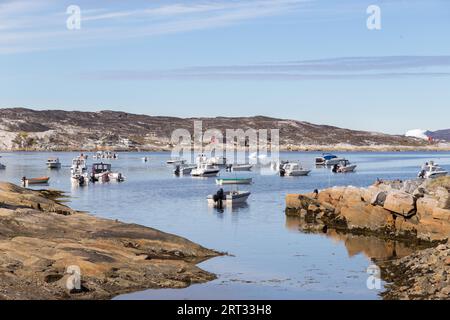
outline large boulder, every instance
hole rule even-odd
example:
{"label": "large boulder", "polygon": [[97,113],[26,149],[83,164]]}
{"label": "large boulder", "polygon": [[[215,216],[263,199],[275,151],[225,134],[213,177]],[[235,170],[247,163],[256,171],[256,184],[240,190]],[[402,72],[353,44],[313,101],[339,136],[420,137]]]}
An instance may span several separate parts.
{"label": "large boulder", "polygon": [[384,204],[385,209],[395,213],[403,216],[408,217],[415,214],[416,206],[416,201],[414,197],[410,194],[403,191],[391,190],[387,194]]}
{"label": "large boulder", "polygon": [[436,207],[436,208],[433,209],[432,213],[432,217],[435,219],[440,220],[446,222],[450,222],[450,210],[448,209],[444,209]]}
{"label": "large boulder", "polygon": [[432,217],[433,213],[433,210],[438,206],[438,202],[435,198],[427,196],[418,199],[416,207],[417,207],[417,213],[419,220],[424,218],[428,218]]}
{"label": "large boulder", "polygon": [[345,206],[341,208],[340,216],[346,220],[347,224],[347,228],[351,230],[354,229],[367,229],[373,231],[379,231],[381,232],[393,229],[395,222],[391,212],[381,207],[364,204],[365,203],[361,202],[357,205],[351,206]]}
{"label": "large boulder", "polygon": [[438,187],[435,193],[435,195],[438,200],[438,207],[444,209],[450,209],[450,195],[449,190],[443,187]]}

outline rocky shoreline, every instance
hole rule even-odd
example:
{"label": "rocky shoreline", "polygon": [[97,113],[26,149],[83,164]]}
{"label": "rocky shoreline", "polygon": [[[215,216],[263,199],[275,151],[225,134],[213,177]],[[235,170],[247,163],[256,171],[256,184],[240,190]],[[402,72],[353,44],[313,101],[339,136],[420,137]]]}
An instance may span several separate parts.
{"label": "rocky shoreline", "polygon": [[[306,194],[290,194],[286,196],[286,215],[290,217],[298,217],[303,221],[302,229],[311,232],[327,233],[331,230],[344,233],[374,236],[381,239],[401,241],[420,250],[415,253],[399,260],[387,261],[378,261],[386,280],[392,283],[383,295],[384,298],[395,299],[427,299],[449,297],[446,290],[450,284],[450,278],[446,276],[450,271],[447,264],[450,250],[443,249],[450,237],[450,176],[433,180],[387,181],[378,181],[368,188],[344,187],[337,187]],[[441,274],[439,286],[427,286],[426,283],[433,283],[429,278]],[[410,265],[417,265],[417,272],[410,272]]]}
{"label": "rocky shoreline", "polygon": [[[74,211],[57,200],[61,193],[49,191],[33,191],[8,183],[0,183],[0,299],[109,299],[119,294],[151,288],[180,288],[215,279],[215,275],[199,269],[196,264],[207,259],[220,255],[220,253],[202,247],[186,239],[146,227],[95,217],[86,213]],[[73,270],[79,268],[81,283],[80,289],[69,289],[68,283],[73,280]]]}

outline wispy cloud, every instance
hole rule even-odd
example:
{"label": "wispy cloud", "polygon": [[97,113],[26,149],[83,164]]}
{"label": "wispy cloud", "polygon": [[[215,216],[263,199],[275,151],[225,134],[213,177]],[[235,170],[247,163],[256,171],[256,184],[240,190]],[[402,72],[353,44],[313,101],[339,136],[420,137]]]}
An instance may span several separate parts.
{"label": "wispy cloud", "polygon": [[115,70],[103,71],[82,75],[86,78],[108,80],[237,80],[279,80],[286,81],[340,79],[376,79],[422,77],[450,77],[450,56],[381,56],[379,57],[345,57],[314,60],[306,60],[246,65],[218,66],[198,66],[178,69],[158,70]]}
{"label": "wispy cloud", "polygon": [[45,0],[41,1],[31,0],[10,0],[0,4],[0,53],[10,53],[28,51],[57,49],[88,45],[99,45],[104,44],[111,40],[117,40],[134,37],[144,37],[193,31],[228,26],[265,17],[292,13],[300,8],[303,4],[314,0],[194,0],[187,3],[179,3],[165,4],[154,2],[149,8],[149,2],[138,2],[121,4],[121,8],[114,10],[114,5],[110,5],[113,9],[98,7],[97,2],[82,2],[82,29],[75,32],[66,29],[66,7],[71,4],[68,0],[57,1]]}

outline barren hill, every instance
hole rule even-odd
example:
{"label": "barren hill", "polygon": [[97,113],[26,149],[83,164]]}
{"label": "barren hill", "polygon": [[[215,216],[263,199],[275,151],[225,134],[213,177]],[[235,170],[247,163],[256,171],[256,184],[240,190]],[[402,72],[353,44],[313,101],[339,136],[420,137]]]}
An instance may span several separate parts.
{"label": "barren hill", "polygon": [[363,147],[410,148],[427,146],[426,142],[417,139],[380,133],[350,130],[326,125],[318,125],[302,121],[279,119],[261,116],[247,117],[185,118],[140,115],[113,111],[87,112],[54,110],[38,111],[20,108],[0,109],[0,149],[5,150],[23,149],[30,150],[91,150],[105,148],[127,150],[167,150],[171,148],[170,139],[173,130],[181,128],[193,132],[194,120],[203,120],[203,130],[214,128],[221,130],[225,135],[225,129],[280,129],[280,145],[282,149],[319,149]]}

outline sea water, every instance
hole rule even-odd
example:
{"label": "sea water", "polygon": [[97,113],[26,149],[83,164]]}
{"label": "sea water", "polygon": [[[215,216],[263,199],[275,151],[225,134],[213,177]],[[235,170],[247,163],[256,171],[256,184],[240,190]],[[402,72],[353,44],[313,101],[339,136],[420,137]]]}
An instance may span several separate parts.
{"label": "sea water", "polygon": [[[8,167],[0,172],[0,181],[20,182],[21,177],[50,176],[50,185],[46,187],[33,187],[59,189],[65,191],[69,197],[69,204],[72,208],[89,212],[94,215],[144,225],[187,238],[205,247],[230,254],[200,263],[199,267],[217,275],[218,279],[204,284],[196,284],[184,289],[154,289],[119,296],[117,299],[378,299],[383,287],[371,289],[366,285],[369,275],[367,270],[372,264],[372,258],[383,259],[392,259],[392,245],[397,246],[397,254],[408,254],[408,249],[397,243],[387,243],[375,238],[344,235],[331,232],[326,235],[300,232],[300,221],[285,216],[285,195],[289,193],[301,193],[339,185],[368,186],[378,179],[406,179],[415,178],[422,164],[427,161],[433,160],[445,168],[450,170],[450,154],[432,152],[362,153],[337,153],[358,165],[356,173],[334,174],[327,168],[315,168],[313,159],[321,153],[305,152],[281,153],[280,158],[284,160],[300,161],[304,166],[313,169],[308,177],[281,177],[277,175],[261,175],[259,171],[230,173],[221,171],[220,177],[253,177],[253,185],[239,185],[238,189],[252,191],[246,206],[220,211],[207,206],[206,196],[219,190],[214,178],[175,177],[166,162],[171,153],[119,153],[119,160],[102,160],[112,164],[113,170],[122,172],[128,179],[122,183],[91,184],[87,187],[72,187],[70,179],[70,164],[76,153],[17,152],[13,153],[1,153],[0,161]],[[51,156],[59,157],[63,167],[58,170],[47,169],[45,162]],[[91,153],[88,160],[89,165],[94,161]],[[149,158],[148,162],[141,161],[144,156]],[[233,188],[225,185],[224,189]]]}

